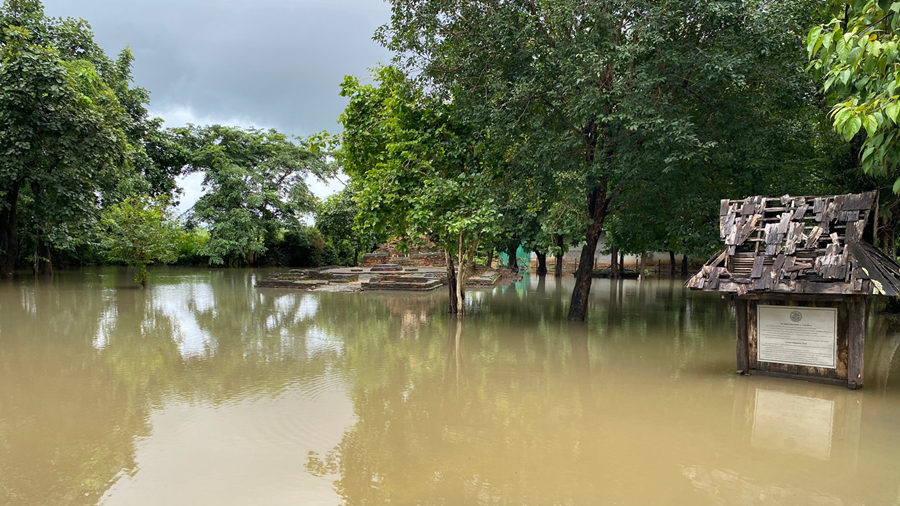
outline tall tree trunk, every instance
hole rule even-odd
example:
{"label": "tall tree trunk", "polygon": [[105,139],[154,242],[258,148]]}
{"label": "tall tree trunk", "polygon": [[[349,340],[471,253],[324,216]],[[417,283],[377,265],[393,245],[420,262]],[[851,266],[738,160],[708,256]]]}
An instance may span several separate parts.
{"label": "tall tree trunk", "polygon": [[46,243],[42,241],[40,250],[41,254],[40,263],[39,274],[45,276],[53,276],[53,270],[51,256],[51,251],[49,247]]}
{"label": "tall tree trunk", "polygon": [[40,231],[35,231],[35,239],[33,247],[32,258],[32,267],[33,273],[36,277],[39,273],[39,261],[40,255],[39,251],[40,247]]}
{"label": "tall tree trunk", "polygon": [[457,272],[457,316],[465,316],[465,286],[475,262],[478,244],[480,240],[480,234],[474,235],[474,238],[470,238],[470,244],[466,247],[466,234],[460,231],[459,235],[458,252],[459,264]]}
{"label": "tall tree trunk", "polygon": [[17,208],[19,189],[19,184],[17,183],[6,193],[5,202],[0,203],[0,279],[11,277],[19,251],[19,244],[17,230]]}
{"label": "tall tree trunk", "polygon": [[674,252],[673,251],[669,251],[670,261],[670,277],[674,278],[676,274],[676,257]]}
{"label": "tall tree trunk", "polygon": [[447,278],[449,297],[448,313],[453,314],[457,314],[457,288],[456,284],[457,282],[453,256],[449,251],[445,250],[445,256],[447,272]]}
{"label": "tall tree trunk", "polygon": [[511,270],[518,272],[518,267],[516,255],[518,247],[519,246],[515,245],[507,248],[507,252],[508,258],[507,267]]}
{"label": "tall tree trunk", "polygon": [[623,277],[624,276],[625,268],[624,266],[625,262],[625,257],[624,253],[620,251],[619,256],[619,260],[618,264],[619,270],[619,277]]}
{"label": "tall tree trunk", "polygon": [[684,254],[682,259],[682,263],[681,272],[682,276],[687,276],[688,274],[688,264],[689,264],[687,255],[685,254]]}
{"label": "tall tree trunk", "polygon": [[493,268],[492,263],[493,265],[494,250],[492,246],[489,250],[486,262],[486,266],[490,269]]}
{"label": "tall tree trunk", "polygon": [[556,262],[554,277],[561,278],[563,274],[563,259],[564,255],[562,249],[564,245],[564,241],[562,236],[557,236],[557,242],[558,252],[555,256]]}
{"label": "tall tree trunk", "polygon": [[536,254],[538,262],[537,273],[538,276],[545,276],[548,272],[546,260],[546,254],[536,250],[534,250],[535,255]]}
{"label": "tall tree trunk", "polygon": [[49,247],[43,240],[42,235],[39,230],[35,236],[35,241],[33,255],[33,271],[34,275],[52,276],[53,272],[51,260],[51,252]]}
{"label": "tall tree trunk", "polygon": [[464,237],[461,231],[459,237],[458,252],[459,266],[457,270],[457,281],[456,285],[457,299],[457,309],[456,314],[459,316],[465,316],[465,290],[467,265],[466,256],[466,252],[464,244]]}
{"label": "tall tree trunk", "polygon": [[609,271],[610,271],[610,278],[615,280],[618,276],[618,267],[617,263],[618,259],[618,248],[612,246],[610,254],[611,259]]}
{"label": "tall tree trunk", "polygon": [[589,215],[592,221],[587,228],[585,235],[586,242],[582,249],[578,266],[575,275],[576,281],[572,296],[568,317],[568,321],[584,321],[586,317],[588,308],[590,291],[593,278],[593,263],[598,242],[602,233],[606,212],[607,183],[605,181],[592,190],[589,196],[588,205]]}
{"label": "tall tree trunk", "polygon": [[646,252],[642,252],[640,257],[639,280],[643,281],[646,277],[647,265],[647,256]]}

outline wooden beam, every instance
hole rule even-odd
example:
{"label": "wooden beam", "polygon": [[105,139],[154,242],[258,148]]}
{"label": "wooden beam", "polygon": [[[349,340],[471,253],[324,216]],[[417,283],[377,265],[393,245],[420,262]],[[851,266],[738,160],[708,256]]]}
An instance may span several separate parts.
{"label": "wooden beam", "polygon": [[737,374],[748,374],[750,368],[748,342],[748,334],[749,300],[741,298],[734,299],[735,304],[736,326],[736,342]]}
{"label": "wooden beam", "polygon": [[863,388],[864,372],[864,360],[866,305],[864,297],[851,297],[848,303],[848,315],[849,319],[848,336],[848,387],[852,389]]}

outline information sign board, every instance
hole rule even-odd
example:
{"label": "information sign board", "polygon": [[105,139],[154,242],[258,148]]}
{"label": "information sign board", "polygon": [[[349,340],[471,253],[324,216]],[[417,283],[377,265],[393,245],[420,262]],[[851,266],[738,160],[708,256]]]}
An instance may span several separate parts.
{"label": "information sign board", "polygon": [[836,368],[836,340],[837,308],[825,308],[759,305],[757,323],[757,359],[762,362],[829,368]]}

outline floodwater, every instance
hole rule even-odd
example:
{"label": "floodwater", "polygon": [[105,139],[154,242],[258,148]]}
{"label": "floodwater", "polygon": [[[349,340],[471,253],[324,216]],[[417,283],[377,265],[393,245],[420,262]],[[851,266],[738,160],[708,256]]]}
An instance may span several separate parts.
{"label": "floodwater", "polygon": [[469,313],[462,322],[443,314],[446,294],[310,293],[252,287],[264,271],[167,269],[156,271],[150,290],[131,289],[129,276],[119,269],[64,272],[52,281],[25,279],[0,284],[0,504],[7,505],[503,505],[900,505],[900,330],[881,317],[870,318],[865,391],[773,378],[735,376],[733,312],[716,294],[685,293],[678,282],[594,281],[589,322],[573,326],[563,321],[572,281],[527,279],[513,286],[474,292]]}

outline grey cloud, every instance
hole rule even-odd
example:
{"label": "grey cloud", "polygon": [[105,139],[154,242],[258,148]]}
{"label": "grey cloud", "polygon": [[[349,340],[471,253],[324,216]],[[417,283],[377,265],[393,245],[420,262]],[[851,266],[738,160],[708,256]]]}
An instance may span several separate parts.
{"label": "grey cloud", "polygon": [[366,75],[369,67],[390,61],[390,53],[371,39],[375,29],[389,20],[389,6],[380,0],[217,0],[45,0],[46,14],[53,16],[82,17],[91,23],[97,40],[109,54],[115,55],[126,45],[130,45],[136,57],[135,74],[137,84],[151,90],[151,111],[190,111],[190,116],[198,118],[237,118],[260,126],[274,127],[288,134],[307,135],[320,130],[338,131],[336,121],[346,102],[337,92],[345,74]]}

